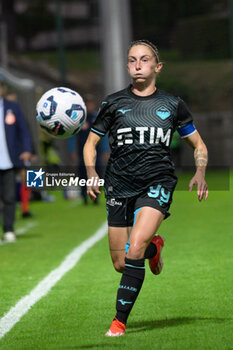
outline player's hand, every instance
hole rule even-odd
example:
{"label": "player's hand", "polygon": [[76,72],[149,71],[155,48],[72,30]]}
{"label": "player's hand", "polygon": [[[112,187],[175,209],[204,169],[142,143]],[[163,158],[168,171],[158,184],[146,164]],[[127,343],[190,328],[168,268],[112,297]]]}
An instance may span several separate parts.
{"label": "player's hand", "polygon": [[192,191],[194,185],[197,185],[197,193],[199,201],[200,201],[204,198],[205,201],[208,197],[208,187],[206,183],[205,178],[202,172],[197,171],[194,176],[191,180],[189,184],[189,191]]}
{"label": "player's hand", "polygon": [[19,157],[24,163],[25,164],[29,163],[31,160],[31,156],[32,156],[30,152],[25,152],[21,153]]}
{"label": "player's hand", "polygon": [[90,199],[94,201],[101,192],[100,192],[98,184],[99,182],[99,177],[94,168],[90,167],[89,167],[87,171],[87,175],[88,179],[92,184],[89,186],[87,186],[87,194],[89,195]]}

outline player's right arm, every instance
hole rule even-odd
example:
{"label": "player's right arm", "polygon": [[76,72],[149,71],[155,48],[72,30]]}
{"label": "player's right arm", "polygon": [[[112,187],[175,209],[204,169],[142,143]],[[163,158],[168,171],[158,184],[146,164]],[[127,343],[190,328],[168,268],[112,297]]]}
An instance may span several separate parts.
{"label": "player's right arm", "polygon": [[[87,176],[88,179],[95,178],[99,179],[99,177],[95,169],[96,159],[97,153],[96,148],[102,137],[91,131],[84,146],[83,153],[84,160],[86,168]],[[87,186],[87,192],[91,199],[94,200],[97,198],[96,194],[100,194],[99,186],[94,184],[91,186]]]}

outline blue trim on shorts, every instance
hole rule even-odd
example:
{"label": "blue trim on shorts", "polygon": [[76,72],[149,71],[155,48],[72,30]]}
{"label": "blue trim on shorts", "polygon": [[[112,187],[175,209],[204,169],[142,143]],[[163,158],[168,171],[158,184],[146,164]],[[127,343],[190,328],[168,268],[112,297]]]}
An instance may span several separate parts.
{"label": "blue trim on shorts", "polygon": [[[132,229],[131,231],[128,242],[127,242],[125,246],[125,251],[127,255],[129,248],[130,244],[130,240],[132,232]],[[143,208],[141,207],[137,209],[134,211],[134,219],[133,226],[135,225],[137,213]]]}

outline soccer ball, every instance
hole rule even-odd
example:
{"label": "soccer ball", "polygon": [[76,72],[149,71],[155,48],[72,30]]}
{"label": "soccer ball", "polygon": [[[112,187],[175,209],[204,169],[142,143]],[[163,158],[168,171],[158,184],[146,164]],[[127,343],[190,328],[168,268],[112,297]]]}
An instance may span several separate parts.
{"label": "soccer ball", "polygon": [[66,138],[71,136],[80,131],[83,126],[86,119],[86,107],[84,102],[81,96],[76,92],[68,88],[61,87],[51,89],[42,95],[36,106],[37,114],[37,120],[41,128],[50,135],[57,138]]}

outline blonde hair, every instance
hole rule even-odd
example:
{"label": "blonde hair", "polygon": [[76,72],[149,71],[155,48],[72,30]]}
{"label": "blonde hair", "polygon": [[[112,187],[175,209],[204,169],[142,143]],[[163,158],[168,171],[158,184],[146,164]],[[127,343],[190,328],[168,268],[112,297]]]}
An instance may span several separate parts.
{"label": "blonde hair", "polygon": [[159,61],[159,53],[157,48],[154,44],[147,40],[146,40],[142,39],[144,40],[139,40],[133,41],[131,42],[127,53],[129,54],[130,49],[134,46],[139,45],[144,45],[150,48],[154,55],[156,59],[156,63],[159,63],[160,59]]}

